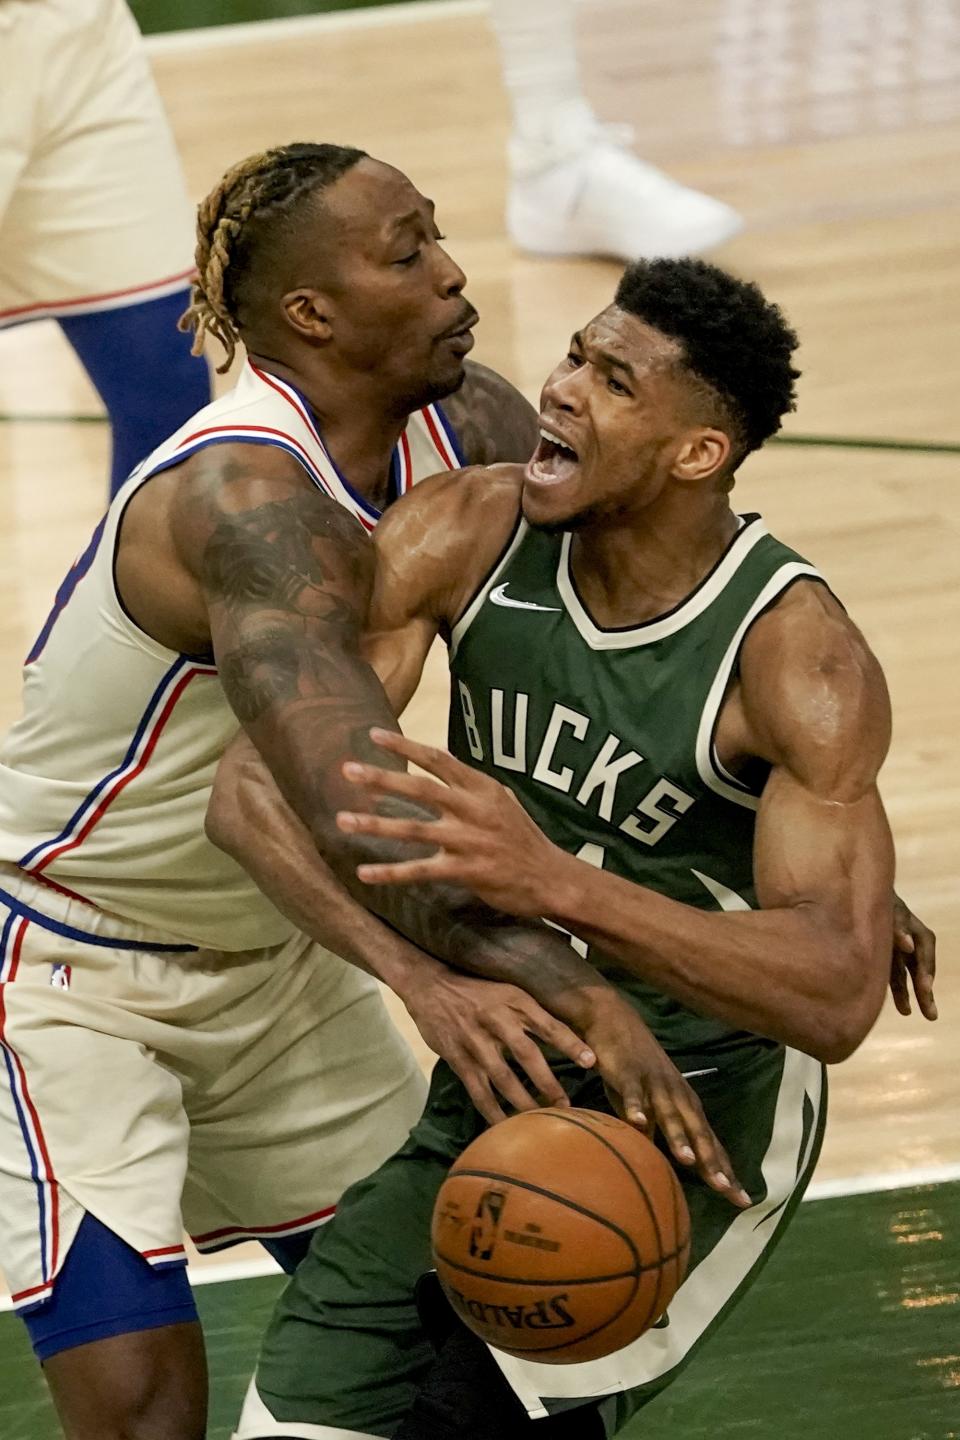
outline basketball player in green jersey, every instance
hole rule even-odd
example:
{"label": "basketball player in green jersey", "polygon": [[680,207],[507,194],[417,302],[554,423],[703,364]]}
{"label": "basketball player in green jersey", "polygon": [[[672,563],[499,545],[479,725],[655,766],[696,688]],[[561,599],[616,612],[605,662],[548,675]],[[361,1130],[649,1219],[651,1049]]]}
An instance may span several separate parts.
{"label": "basketball player in green jersey", "polygon": [[[484,1124],[457,1078],[438,1064],[425,1114],[401,1152],[345,1196],[335,1220],[318,1235],[275,1316],[236,1436],[426,1439],[531,1436],[585,1440],[611,1433],[672,1378],[758,1272],[793,1212],[817,1159],[825,1109],[823,1063],[845,1059],[869,1031],[883,998],[890,950],[893,847],[875,784],[889,737],[889,706],[880,668],[815,569],[728,503],[737,464],[775,430],[792,401],[794,336],[757,289],[696,261],[631,266],[612,305],[578,334],[544,390],[539,448],[526,470],[510,465],[429,480],[382,520],[366,651],[398,711],[411,696],[433,636],[444,632],[450,645],[452,758],[380,731],[383,749],[414,758],[448,784],[351,761],[343,771],[359,787],[357,809],[339,816],[344,849],[329,848],[334,867],[366,855],[358,873],[376,910],[382,884],[456,881],[504,911],[547,918],[579,935],[597,972],[632,1002],[693,1090],[753,1204],[741,1211],[735,1185],[705,1184],[695,1125],[659,1098],[649,1106],[683,1177],[694,1229],[691,1269],[663,1325],[611,1358],[548,1367],[489,1352],[442,1309],[436,1361],[416,1309],[414,1289],[428,1267],[432,1201],[450,1163]],[[307,833],[285,823],[277,797],[248,775],[244,837],[235,795],[210,817],[213,830],[253,867],[258,837],[271,837],[258,873],[274,894],[321,880]],[[597,1077],[559,1060],[555,1067],[575,1105],[621,1108]],[[372,844],[396,855],[412,840],[415,858],[373,859]],[[539,988],[520,958],[510,978]]]}

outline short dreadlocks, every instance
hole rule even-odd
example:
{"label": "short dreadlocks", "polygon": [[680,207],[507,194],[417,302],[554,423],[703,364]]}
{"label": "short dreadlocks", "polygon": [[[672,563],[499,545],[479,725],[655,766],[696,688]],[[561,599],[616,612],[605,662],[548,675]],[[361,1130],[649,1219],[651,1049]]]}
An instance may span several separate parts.
{"label": "short dreadlocks", "polygon": [[365,151],[328,144],[294,143],[255,154],[231,168],[198,207],[196,265],[198,276],[193,288],[191,304],[179,322],[182,330],[194,330],[193,354],[200,354],[208,331],[220,341],[227,353],[218,373],[230,368],[239,338],[238,316],[245,284],[284,234],[288,234],[301,202],[320,193],[365,157]]}

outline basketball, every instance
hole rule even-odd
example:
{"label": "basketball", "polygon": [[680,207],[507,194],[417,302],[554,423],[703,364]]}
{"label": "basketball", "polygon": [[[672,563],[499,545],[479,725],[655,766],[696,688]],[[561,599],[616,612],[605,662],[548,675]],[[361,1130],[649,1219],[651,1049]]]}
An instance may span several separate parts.
{"label": "basketball", "polygon": [[669,1162],[646,1136],[615,1117],[590,1110],[550,1108],[515,1115],[476,1139],[453,1165],[437,1197],[432,1222],[433,1256],[442,1287],[459,1317],[482,1341],[513,1355],[558,1365],[595,1359],[617,1351],[643,1334],[664,1314],[684,1276],[689,1255],[690,1219],[682,1190]]}

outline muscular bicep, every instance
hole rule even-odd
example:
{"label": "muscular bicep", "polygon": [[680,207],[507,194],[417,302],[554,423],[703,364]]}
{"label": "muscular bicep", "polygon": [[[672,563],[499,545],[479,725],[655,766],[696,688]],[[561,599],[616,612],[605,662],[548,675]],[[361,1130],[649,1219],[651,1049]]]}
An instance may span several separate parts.
{"label": "muscular bicep", "polygon": [[834,933],[844,933],[882,981],[888,967],[892,920],[893,844],[876,781],[890,742],[890,708],[885,681],[875,657],[832,596],[820,586],[810,586],[789,599],[782,612],[769,615],[744,649],[742,671],[744,709],[758,753],[771,762],[772,769],[761,799],[755,835],[754,867],[758,898],[763,908],[803,907]]}

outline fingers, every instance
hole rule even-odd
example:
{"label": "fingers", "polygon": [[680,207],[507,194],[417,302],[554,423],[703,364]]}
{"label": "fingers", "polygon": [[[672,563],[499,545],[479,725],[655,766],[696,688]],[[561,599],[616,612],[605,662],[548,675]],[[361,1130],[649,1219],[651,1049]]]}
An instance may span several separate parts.
{"label": "fingers", "polygon": [[522,1008],[522,1022],[526,1030],[579,1066],[586,1069],[592,1068],[596,1063],[596,1053],[563,1022],[551,1015],[531,999],[524,997],[527,1002]]}
{"label": "fingers", "polygon": [[684,1115],[684,1129],[688,1143],[694,1151],[697,1170],[704,1182],[738,1208],[748,1208],[752,1203],[751,1198],[736,1177],[731,1160],[712,1129],[694,1092],[684,1085],[685,1094],[679,1103]]}
{"label": "fingers", "polygon": [[464,798],[461,792],[426,776],[413,774],[406,771],[389,770],[353,761],[346,761],[342,767],[343,776],[353,784],[363,786],[382,794],[393,794],[425,805],[435,810],[459,813]]}
{"label": "fingers", "polygon": [[439,883],[454,877],[444,852],[440,851],[435,856],[417,860],[390,863],[362,864],[357,867],[357,877],[362,883],[371,885],[390,884],[400,885],[420,883]]}
{"label": "fingers", "polygon": [[410,817],[399,818],[345,811],[339,811],[336,817],[338,828],[345,833],[362,834],[413,841],[425,844],[438,845],[442,843],[442,833],[436,828],[443,823],[437,820],[423,820]]}
{"label": "fingers", "polygon": [[471,789],[479,778],[477,773],[444,750],[419,743],[397,732],[373,728],[370,732],[371,740],[381,748],[403,756],[448,785],[460,785]]}
{"label": "fingers", "polygon": [[927,1020],[937,1020],[938,1012],[933,990],[936,971],[936,936],[931,930],[920,922],[916,920],[914,932],[915,953],[907,962],[919,1008]]}
{"label": "fingers", "polygon": [[938,1010],[933,991],[934,976],[933,969],[925,968],[918,958],[908,962],[913,988],[921,1014],[929,1021],[935,1021],[938,1017]]}
{"label": "fingers", "polygon": [[511,1038],[505,1038],[504,1042],[515,1060],[525,1073],[534,1087],[542,1103],[549,1106],[569,1106],[569,1101],[565,1091],[538,1047],[523,1030],[517,1029]]}
{"label": "fingers", "polygon": [[898,953],[892,960],[890,979],[890,990],[897,1011],[904,1016],[909,1016],[911,1012],[911,1006],[906,977],[907,973],[904,963]]}
{"label": "fingers", "polygon": [[493,1093],[486,1076],[479,1073],[470,1066],[458,1065],[451,1062],[451,1066],[456,1072],[464,1085],[474,1107],[491,1126],[505,1119],[506,1115]]}
{"label": "fingers", "polygon": [[699,1098],[681,1076],[666,1076],[651,1084],[653,1098],[652,1107],[656,1121],[673,1155],[685,1166],[694,1166],[703,1181],[737,1208],[747,1208],[753,1203],[735,1175],[729,1156],[708,1123]]}
{"label": "fingers", "polygon": [[[487,1059],[483,1066],[490,1084],[506,1102],[518,1112],[538,1109],[537,1099],[525,1087],[503,1058],[498,1052],[494,1058]],[[552,1105],[561,1101],[551,1100]]]}
{"label": "fingers", "polygon": [[619,1117],[646,1134],[651,1133],[645,1088],[642,1083],[634,1080],[625,1085],[622,1092],[604,1078],[604,1088],[611,1106]]}

